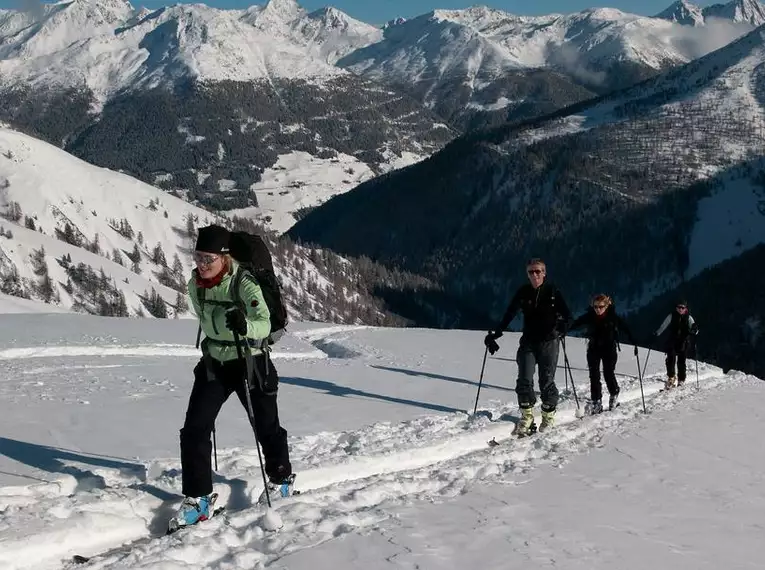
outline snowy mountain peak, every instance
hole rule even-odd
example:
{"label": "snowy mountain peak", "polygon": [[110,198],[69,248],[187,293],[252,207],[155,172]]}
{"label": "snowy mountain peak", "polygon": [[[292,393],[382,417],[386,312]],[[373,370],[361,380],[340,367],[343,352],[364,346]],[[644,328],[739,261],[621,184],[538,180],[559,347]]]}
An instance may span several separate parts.
{"label": "snowy mountain peak", "polygon": [[735,0],[726,4],[716,4],[708,7],[703,10],[703,14],[705,18],[718,18],[727,19],[739,23],[747,23],[755,26],[759,26],[765,23],[765,6],[757,0]]}
{"label": "snowy mountain peak", "polygon": [[390,20],[384,24],[383,29],[387,29],[398,25],[404,24],[407,20],[406,18],[401,17],[397,17],[397,18]]}
{"label": "snowy mountain peak", "polygon": [[372,33],[378,29],[375,27],[353,18],[341,11],[333,7],[325,7],[308,14],[308,18],[322,22],[326,28],[341,31],[349,31],[358,35],[365,33]]}
{"label": "snowy mountain peak", "polygon": [[700,26],[704,24],[704,18],[703,11],[700,7],[685,0],[678,0],[666,9],[654,17],[666,20],[683,25]]}
{"label": "snowy mountain peak", "polygon": [[277,18],[284,22],[290,22],[297,18],[303,13],[303,9],[299,5],[296,0],[268,0],[262,10],[262,14]]}
{"label": "snowy mountain peak", "polygon": [[125,21],[135,12],[135,8],[126,0],[71,0],[57,4],[70,10],[80,11],[99,22],[105,24],[114,24]]}

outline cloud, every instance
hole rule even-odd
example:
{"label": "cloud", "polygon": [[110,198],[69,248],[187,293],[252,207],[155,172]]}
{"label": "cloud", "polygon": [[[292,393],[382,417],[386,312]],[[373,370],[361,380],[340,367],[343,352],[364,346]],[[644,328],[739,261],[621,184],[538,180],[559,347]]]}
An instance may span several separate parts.
{"label": "cloud", "polygon": [[603,85],[607,79],[607,73],[603,71],[596,71],[588,68],[583,59],[582,53],[575,47],[569,44],[563,44],[557,45],[550,43],[547,46],[546,60],[552,65],[564,71],[571,76],[580,81],[588,85],[599,86]]}
{"label": "cloud", "polygon": [[672,27],[671,35],[667,39],[670,44],[689,59],[695,59],[721,48],[755,29],[753,25],[746,23],[738,23],[725,19],[709,17],[705,21],[705,25],[697,27],[677,25]]}

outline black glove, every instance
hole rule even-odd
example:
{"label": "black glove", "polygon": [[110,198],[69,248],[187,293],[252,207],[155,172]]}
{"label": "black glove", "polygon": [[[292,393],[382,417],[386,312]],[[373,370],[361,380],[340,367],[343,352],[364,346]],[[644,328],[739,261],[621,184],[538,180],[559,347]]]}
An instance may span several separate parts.
{"label": "black glove", "polygon": [[694,323],[695,324],[691,327],[690,332],[691,335],[695,336],[697,335],[699,331],[698,326]]}
{"label": "black glove", "polygon": [[556,335],[560,338],[564,338],[567,334],[568,328],[566,321],[558,321],[555,328]]}
{"label": "black glove", "polygon": [[638,354],[638,348],[636,345],[634,348],[634,354],[637,358]]}
{"label": "black glove", "polygon": [[226,320],[226,327],[233,332],[241,336],[245,336],[247,332],[247,323],[245,314],[241,309],[237,308],[228,311],[225,316]]}
{"label": "black glove", "polygon": [[502,332],[493,332],[489,331],[484,340],[484,343],[488,350],[491,355],[493,355],[498,351],[500,347],[496,341],[496,339],[504,335]]}

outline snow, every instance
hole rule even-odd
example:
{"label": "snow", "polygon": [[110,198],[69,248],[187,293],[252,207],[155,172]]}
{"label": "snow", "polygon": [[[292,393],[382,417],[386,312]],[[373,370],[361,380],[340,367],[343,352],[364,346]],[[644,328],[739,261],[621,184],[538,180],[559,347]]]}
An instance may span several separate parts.
{"label": "snow", "polygon": [[263,6],[254,6],[246,10],[218,10],[202,4],[169,6],[150,12],[137,12],[126,2],[115,0],[110,3],[91,0],[76,0],[44,7],[35,24],[30,26],[30,14],[10,11],[0,22],[0,76],[4,85],[17,84],[78,87],[87,86],[93,91],[99,104],[125,89],[170,86],[183,79],[247,81],[277,77],[306,79],[317,82],[346,73],[332,64],[342,55],[377,40],[381,32],[336,10],[308,14],[292,0],[271,0]]}
{"label": "snow", "polygon": [[[90,165],[53,146],[0,125],[0,213],[7,214],[12,203],[20,205],[22,217],[16,222],[0,218],[0,282],[15,270],[27,285],[27,293],[40,297],[29,285],[40,281],[32,265],[31,254],[43,248],[50,278],[60,299],[49,311],[72,309],[76,300],[63,288],[69,276],[58,261],[67,255],[74,266],[81,263],[93,269],[97,274],[102,270],[113,285],[125,294],[130,316],[147,315],[141,297],[153,288],[169,304],[169,316],[185,318],[190,314],[175,309],[177,291],[159,284],[159,276],[165,269],[151,261],[153,250],[160,243],[168,265],[172,269],[176,253],[183,269],[183,275],[174,275],[185,284],[193,266],[190,254],[194,244],[187,232],[187,218],[193,215],[195,228],[214,223],[226,224],[226,220],[126,175]],[[275,269],[284,286],[292,285],[297,291],[305,288],[299,279],[309,276],[323,289],[333,286],[311,261],[309,251],[301,246],[294,246],[283,259],[274,259]],[[332,177],[326,174],[328,161],[319,161],[306,153],[287,165],[297,173],[318,177],[318,186],[290,189],[298,194],[304,193],[306,205],[314,203],[310,191],[318,187],[327,192],[333,192]],[[56,239],[56,230],[63,230],[66,222],[91,243],[97,234],[102,253],[98,254]],[[355,175],[344,172],[343,177],[360,180],[369,175],[366,165],[341,154],[337,168],[354,169]],[[315,295],[308,295],[307,308],[288,303],[291,319],[315,319],[311,304],[316,302]],[[140,274],[133,272],[132,262],[126,257],[137,245],[141,251]],[[130,240],[112,228],[112,223],[120,225],[123,220],[128,222],[135,234]],[[278,221],[283,219],[287,229],[293,222],[288,210],[274,201]],[[397,157],[391,153],[387,158],[392,167],[413,157],[407,155]],[[114,250],[119,250],[124,265],[114,262]],[[34,220],[35,230],[25,228],[26,217]],[[231,186],[231,181],[220,180],[222,191]],[[299,164],[309,163],[313,169],[301,171]],[[354,186],[342,184],[339,191],[345,191]]]}
{"label": "snow", "polygon": [[604,70],[615,63],[633,62],[659,70],[688,62],[720,48],[754,29],[757,20],[736,17],[732,9],[704,20],[699,11],[698,29],[681,22],[683,6],[674,6],[660,16],[649,18],[608,8],[594,8],[566,15],[554,14],[531,17],[518,16],[496,9],[477,7],[460,10],[438,10],[385,28],[383,39],[358,50],[339,61],[339,65],[373,79],[386,79],[407,85],[420,81],[427,90],[425,101],[429,106],[437,103],[432,95],[439,83],[460,84],[472,88],[468,105],[476,108],[483,103],[480,91],[510,71],[549,68],[563,71],[588,84],[600,84],[606,77]]}
{"label": "snow", "polygon": [[[521,441],[509,437],[517,410],[514,391],[516,333],[503,336],[501,352],[487,359],[477,417],[471,417],[483,349],[481,332],[336,326],[298,323],[276,347],[274,361],[281,375],[280,415],[288,433],[300,496],[273,504],[285,527],[276,532],[263,531],[264,510],[253,504],[260,492],[258,461],[244,412],[236,402],[227,404],[217,422],[219,467],[214,485],[229,514],[177,535],[153,539],[181,498],[177,441],[196,360],[193,322],[107,319],[84,315],[7,315],[0,336],[0,418],[0,512],[0,566],[9,570],[58,568],[75,554],[93,556],[132,542],[132,549],[107,553],[84,568],[251,568],[271,565],[299,570],[320,564],[337,569],[399,567],[511,567],[529,564],[595,569],[661,567],[684,568],[755,567],[759,560],[762,457],[752,452],[745,435],[759,430],[764,386],[757,379],[704,364],[690,366],[689,386],[668,394],[660,393],[664,355],[652,352],[644,385],[648,414],[644,415],[630,347],[623,346],[618,369],[624,403],[616,412],[575,420],[573,398],[563,394],[556,431]],[[567,344],[579,398],[588,394],[583,341],[571,338]],[[490,449],[485,442],[494,436],[501,445]],[[557,384],[565,390],[561,368]]]}
{"label": "snow", "polygon": [[65,309],[38,301],[16,297],[0,293],[0,314],[23,313],[58,313],[69,312]]}
{"label": "snow", "polygon": [[668,8],[654,17],[668,20],[674,22],[685,25],[700,26],[704,24],[704,18],[702,8],[685,0],[677,0]]}
{"label": "snow", "polygon": [[[279,156],[277,163],[272,167],[265,170],[260,181],[250,187],[257,197],[258,206],[236,210],[231,214],[246,217],[257,217],[266,227],[279,233],[284,233],[296,223],[296,216],[301,209],[319,206],[334,196],[347,192],[376,175],[367,165],[355,157],[342,153],[331,159],[320,159],[301,151],[294,151],[289,154]],[[421,160],[425,157],[406,152],[399,155],[387,151],[382,154],[386,161],[382,166],[383,171],[398,169]]]}
{"label": "snow", "polygon": [[[187,215],[196,216],[199,226],[215,220],[216,216],[128,176],[95,166],[80,160],[51,145],[7,128],[0,129],[0,207],[5,211],[12,202],[18,203],[24,215],[34,219],[35,231],[3,220],[1,224],[14,235],[12,239],[0,238],[0,268],[7,272],[13,265],[22,277],[36,280],[30,262],[32,252],[44,247],[50,275],[62,298],[61,305],[65,308],[71,307],[73,300],[60,286],[68,281],[66,273],[56,260],[65,255],[71,255],[73,264],[84,263],[98,271],[102,269],[125,292],[127,304],[132,314],[142,306],[139,296],[153,288],[169,303],[174,304],[177,292],[159,284],[154,273],[161,269],[148,259],[154,247],[160,243],[170,267],[177,253],[187,273],[193,267],[188,253],[193,245],[188,237],[184,235]],[[99,244],[104,254],[119,250],[127,267],[81,248],[75,247],[56,238],[56,230],[63,230],[67,222],[89,242],[98,234]],[[138,231],[143,235],[141,275],[132,272],[127,257],[137,243]],[[128,220],[136,236],[131,241],[113,229],[110,222]],[[148,207],[153,201],[156,205],[155,210]]]}
{"label": "snow", "polygon": [[750,180],[728,180],[722,190],[699,202],[697,213],[697,221],[693,229],[689,246],[689,264],[687,277],[691,278],[705,269],[728,259],[738,256],[745,251],[765,242],[765,194],[762,187]]}
{"label": "snow", "polygon": [[467,105],[467,108],[485,111],[497,111],[503,109],[515,102],[503,96],[497,99],[494,103],[483,104],[472,102]]}

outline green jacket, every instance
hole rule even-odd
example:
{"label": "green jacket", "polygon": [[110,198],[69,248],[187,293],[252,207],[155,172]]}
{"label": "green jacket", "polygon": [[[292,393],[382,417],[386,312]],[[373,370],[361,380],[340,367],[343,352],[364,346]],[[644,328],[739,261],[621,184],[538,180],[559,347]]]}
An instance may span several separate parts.
{"label": "green jacket", "polygon": [[[201,329],[206,338],[203,342],[203,350],[207,350],[211,357],[219,361],[236,360],[238,357],[233,334],[226,326],[225,313],[235,305],[229,290],[233,278],[239,266],[234,261],[232,266],[219,284],[204,291],[204,301],[200,303],[197,293],[196,268],[193,272],[187,286],[194,310],[200,322]],[[255,346],[270,335],[270,313],[263,296],[260,286],[252,279],[242,278],[240,284],[240,298],[246,310],[247,334],[252,354],[259,354],[263,352]]]}

